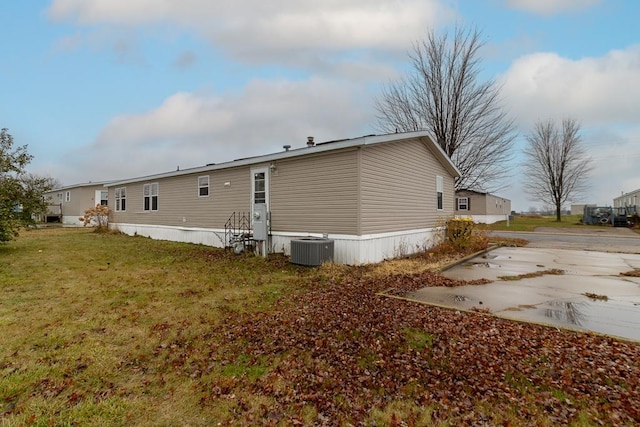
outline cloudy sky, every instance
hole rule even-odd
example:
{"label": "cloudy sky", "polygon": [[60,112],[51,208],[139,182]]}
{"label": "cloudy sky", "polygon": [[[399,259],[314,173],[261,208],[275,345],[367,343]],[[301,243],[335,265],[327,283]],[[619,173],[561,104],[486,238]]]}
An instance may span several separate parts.
{"label": "cloudy sky", "polygon": [[500,82],[505,106],[519,127],[512,178],[503,193],[518,211],[540,204],[523,195],[518,155],[536,120],[574,118],[581,122],[582,136],[595,164],[585,202],[611,205],[613,197],[640,187],[640,2],[629,0],[258,0],[35,0],[3,2],[0,71],[0,127],[7,127],[18,145],[27,144],[34,157],[28,171],[57,178],[65,185],[140,176],[279,151],[283,145],[303,146],[308,135],[319,141],[356,137],[377,132],[374,103],[383,85],[400,77],[407,69],[407,52],[431,30],[447,31],[455,27],[478,27],[487,43],[481,53],[484,79]]}

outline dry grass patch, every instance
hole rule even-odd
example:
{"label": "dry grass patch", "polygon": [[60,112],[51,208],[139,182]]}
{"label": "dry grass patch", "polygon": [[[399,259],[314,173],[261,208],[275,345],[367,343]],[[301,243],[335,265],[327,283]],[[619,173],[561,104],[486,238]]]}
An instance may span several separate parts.
{"label": "dry grass patch", "polygon": [[548,270],[539,271],[517,275],[498,276],[498,279],[505,281],[514,281],[529,278],[539,277],[545,275],[563,275],[565,270],[557,269],[546,269]]}
{"label": "dry grass patch", "polygon": [[588,292],[583,294],[584,295],[591,299],[597,300],[608,301],[608,296]]}
{"label": "dry grass patch", "polygon": [[636,269],[629,271],[620,273],[621,276],[632,277],[640,277],[640,269]]}

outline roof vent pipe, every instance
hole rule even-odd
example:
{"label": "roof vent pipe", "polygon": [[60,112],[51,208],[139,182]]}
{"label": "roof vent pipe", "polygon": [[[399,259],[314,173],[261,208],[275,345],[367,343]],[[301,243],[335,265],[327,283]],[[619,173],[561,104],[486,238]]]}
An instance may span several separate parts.
{"label": "roof vent pipe", "polygon": [[289,151],[289,150],[291,147],[291,145],[284,145],[283,148],[285,151]]}
{"label": "roof vent pipe", "polygon": [[313,136],[309,136],[307,139],[307,146],[310,147],[314,146],[315,145],[314,142],[314,138]]}

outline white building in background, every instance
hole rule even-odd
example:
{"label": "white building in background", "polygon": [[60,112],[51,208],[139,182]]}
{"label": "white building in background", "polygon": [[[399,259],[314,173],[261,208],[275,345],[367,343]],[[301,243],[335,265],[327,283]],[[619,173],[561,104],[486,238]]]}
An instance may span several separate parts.
{"label": "white building in background", "polygon": [[488,193],[471,190],[457,190],[455,193],[455,209],[454,213],[456,217],[468,218],[472,218],[474,222],[490,224],[500,221],[506,221],[511,212],[511,200]]}
{"label": "white building in background", "polygon": [[84,215],[85,210],[95,207],[98,204],[107,205],[108,190],[103,186],[108,182],[87,182],[58,188],[44,193],[45,200],[48,206],[46,214],[42,218],[42,222],[59,222],[68,225],[81,225],[84,223],[78,219]]}
{"label": "white building in background", "polygon": [[623,193],[619,196],[613,199],[613,207],[619,207],[638,206],[638,203],[640,203],[640,189],[627,193]]}

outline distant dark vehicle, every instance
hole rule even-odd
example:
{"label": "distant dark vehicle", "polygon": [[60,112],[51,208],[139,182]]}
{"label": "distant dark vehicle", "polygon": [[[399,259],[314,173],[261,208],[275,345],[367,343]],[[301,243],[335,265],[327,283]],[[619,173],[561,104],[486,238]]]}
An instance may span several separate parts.
{"label": "distant dark vehicle", "polygon": [[583,224],[592,225],[611,225],[615,227],[629,227],[636,223],[638,215],[636,206],[614,207],[585,206],[582,221]]}

